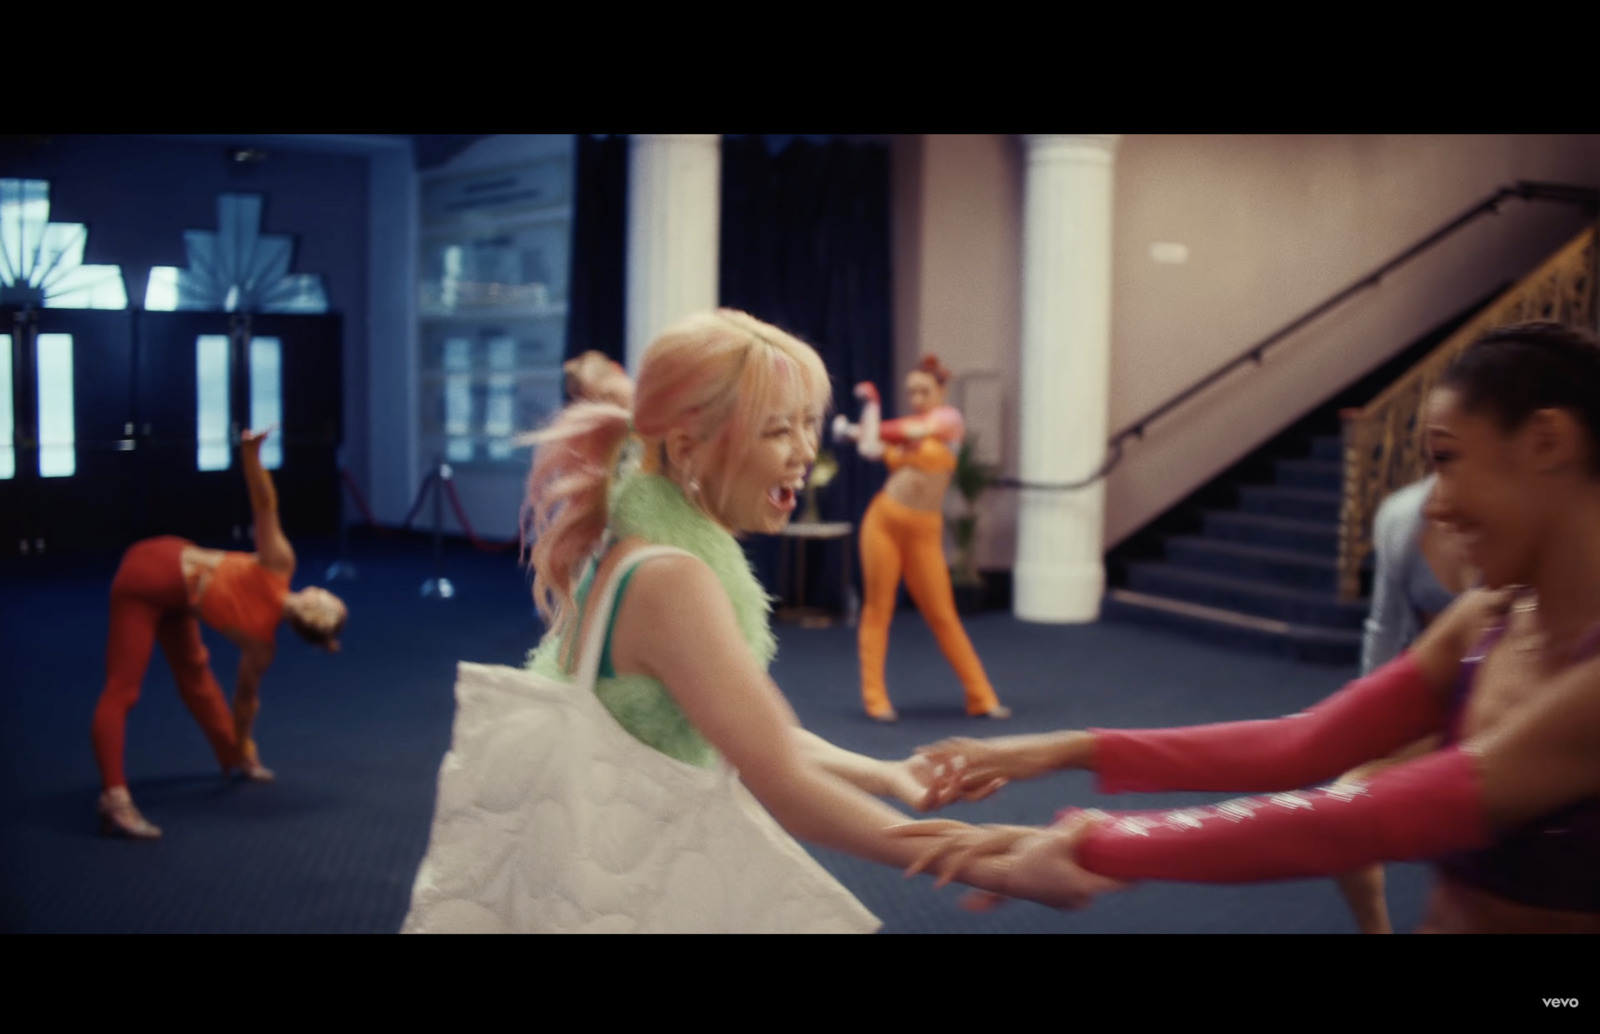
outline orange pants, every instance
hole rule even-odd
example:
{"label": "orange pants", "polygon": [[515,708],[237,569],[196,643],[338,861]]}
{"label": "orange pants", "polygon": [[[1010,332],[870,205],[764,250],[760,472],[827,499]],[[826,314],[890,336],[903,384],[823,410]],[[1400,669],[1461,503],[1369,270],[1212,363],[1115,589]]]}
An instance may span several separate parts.
{"label": "orange pants", "polygon": [[239,763],[232,713],[209,667],[209,655],[201,637],[197,619],[192,615],[181,566],[182,549],[190,543],[170,536],[138,542],[126,552],[112,585],[106,684],[93,715],[92,739],[105,790],[125,786],[124,749],[127,715],[137,700],[154,645],[159,642],[175,677],[180,696],[201,727],[223,767]]}
{"label": "orange pants", "polygon": [[967,713],[973,715],[986,714],[1000,703],[959,620],[943,546],[942,514],[909,508],[880,493],[867,508],[860,531],[860,550],[865,594],[859,621],[859,652],[863,700],[869,714],[882,715],[891,711],[885,681],[888,635],[902,574],[913,600],[933,631],[944,654],[965,687]]}

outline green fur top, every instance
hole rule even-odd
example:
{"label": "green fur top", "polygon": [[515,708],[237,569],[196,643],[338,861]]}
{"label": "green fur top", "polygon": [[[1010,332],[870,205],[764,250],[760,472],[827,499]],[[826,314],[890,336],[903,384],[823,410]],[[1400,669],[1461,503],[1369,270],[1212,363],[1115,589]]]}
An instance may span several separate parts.
{"label": "green fur top", "polygon": [[[757,662],[766,670],[776,654],[776,640],[769,623],[771,603],[736,539],[691,504],[672,481],[656,475],[629,472],[612,485],[607,544],[634,536],[657,545],[673,546],[695,555],[711,568],[732,602],[740,632]],[[661,682],[639,674],[598,678],[595,694],[620,725],[638,739],[676,759],[701,767],[712,767],[717,753],[691,724]],[[566,678],[560,659],[560,643],[555,635],[548,635],[530,655],[527,667],[553,677]],[[597,557],[583,578],[574,602],[582,610],[598,562]],[[596,615],[592,620],[610,620],[611,615]]]}

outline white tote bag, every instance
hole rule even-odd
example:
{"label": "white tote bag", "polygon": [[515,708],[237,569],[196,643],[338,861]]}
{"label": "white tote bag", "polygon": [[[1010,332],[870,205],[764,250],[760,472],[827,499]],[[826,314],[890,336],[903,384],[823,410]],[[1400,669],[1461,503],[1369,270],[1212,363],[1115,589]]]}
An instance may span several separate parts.
{"label": "white tote bag", "polygon": [[650,557],[682,551],[656,546],[639,550],[617,567],[589,621],[574,682],[565,682],[513,667],[459,663],[453,740],[441,766],[429,847],[415,881],[403,933],[870,933],[881,923],[770,817],[721,758],[714,770],[678,762],[635,739],[602,707],[593,690],[615,591],[625,570]]}

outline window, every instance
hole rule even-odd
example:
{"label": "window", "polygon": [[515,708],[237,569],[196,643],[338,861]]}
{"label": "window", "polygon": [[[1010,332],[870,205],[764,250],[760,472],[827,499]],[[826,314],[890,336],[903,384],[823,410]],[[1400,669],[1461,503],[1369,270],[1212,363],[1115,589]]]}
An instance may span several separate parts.
{"label": "window", "polygon": [[230,339],[224,335],[202,335],[197,338],[196,352],[198,469],[202,471],[227,470],[231,465],[230,418]]}
{"label": "window", "polygon": [[[255,429],[266,429],[282,423],[282,341],[275,337],[257,337],[252,339],[250,346],[250,426]],[[269,470],[279,469],[283,461],[282,435],[280,430],[270,435],[262,445],[260,455],[263,467]]]}
{"label": "window", "polygon": [[560,367],[563,345],[564,322],[555,320],[508,323],[476,320],[444,322],[431,320],[423,329],[423,399],[432,407],[423,421],[424,443],[430,457],[437,452],[453,464],[507,464],[520,470],[527,464],[528,454],[513,444],[515,436],[544,424],[563,404],[564,382]]}
{"label": "window", "polygon": [[510,440],[515,433],[515,364],[516,340],[507,336],[495,336],[486,341],[488,356],[487,399],[483,425],[489,459],[499,461],[511,459],[513,452]]}
{"label": "window", "polygon": [[126,310],[127,297],[121,268],[113,265],[83,265],[83,257],[89,231],[84,224],[50,223],[49,184],[41,180],[0,179],[0,304],[27,305],[54,308]]}
{"label": "window", "polygon": [[[231,339],[225,335],[201,335],[196,340],[198,469],[204,471],[226,470],[232,465],[232,398]],[[264,429],[282,423],[282,341],[275,337],[258,337],[251,340],[248,353],[250,395],[249,428]],[[281,469],[283,455],[281,428],[262,444],[260,456],[265,470]]]}
{"label": "window", "polygon": [[263,198],[257,195],[223,194],[218,199],[218,231],[189,231],[184,234],[189,268],[152,267],[146,289],[145,308],[150,311],[212,311],[280,313],[326,313],[329,307],[320,275],[290,273],[293,245],[291,236],[261,234]]}
{"label": "window", "polygon": [[443,364],[445,389],[445,403],[444,428],[447,439],[447,458],[454,463],[471,462],[475,452],[471,435],[473,421],[472,342],[465,338],[450,338],[445,344]]}
{"label": "window", "polygon": [[41,477],[71,477],[75,472],[75,420],[73,378],[73,339],[70,334],[43,333],[36,336],[37,399],[39,428],[39,473]]}
{"label": "window", "polygon": [[419,268],[421,443],[425,457],[439,455],[453,464],[475,466],[521,476],[528,461],[527,450],[514,446],[515,436],[540,426],[562,405],[564,385],[560,367],[565,347],[571,219],[571,138],[557,152],[528,156],[524,162],[473,172],[444,173],[423,178]]}
{"label": "window", "polygon": [[4,361],[0,363],[0,479],[11,479],[15,477],[15,463],[13,392],[13,366],[14,360],[12,340],[8,335],[4,340]]}

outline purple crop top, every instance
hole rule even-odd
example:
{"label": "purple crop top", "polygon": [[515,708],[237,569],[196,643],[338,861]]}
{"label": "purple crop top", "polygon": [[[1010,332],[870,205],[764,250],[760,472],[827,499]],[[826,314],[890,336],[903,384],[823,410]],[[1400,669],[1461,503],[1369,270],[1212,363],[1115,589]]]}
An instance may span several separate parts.
{"label": "purple crop top", "polygon": [[[1509,901],[1535,907],[1583,913],[1600,913],[1600,798],[1588,798],[1500,835],[1492,846],[1478,850],[1453,853],[1434,862],[1449,878]],[[1463,663],[1452,702],[1445,746],[1460,742],[1468,698],[1481,664],[1505,630],[1504,622],[1490,629]],[[1592,635],[1581,655],[1589,652],[1600,640]]]}

